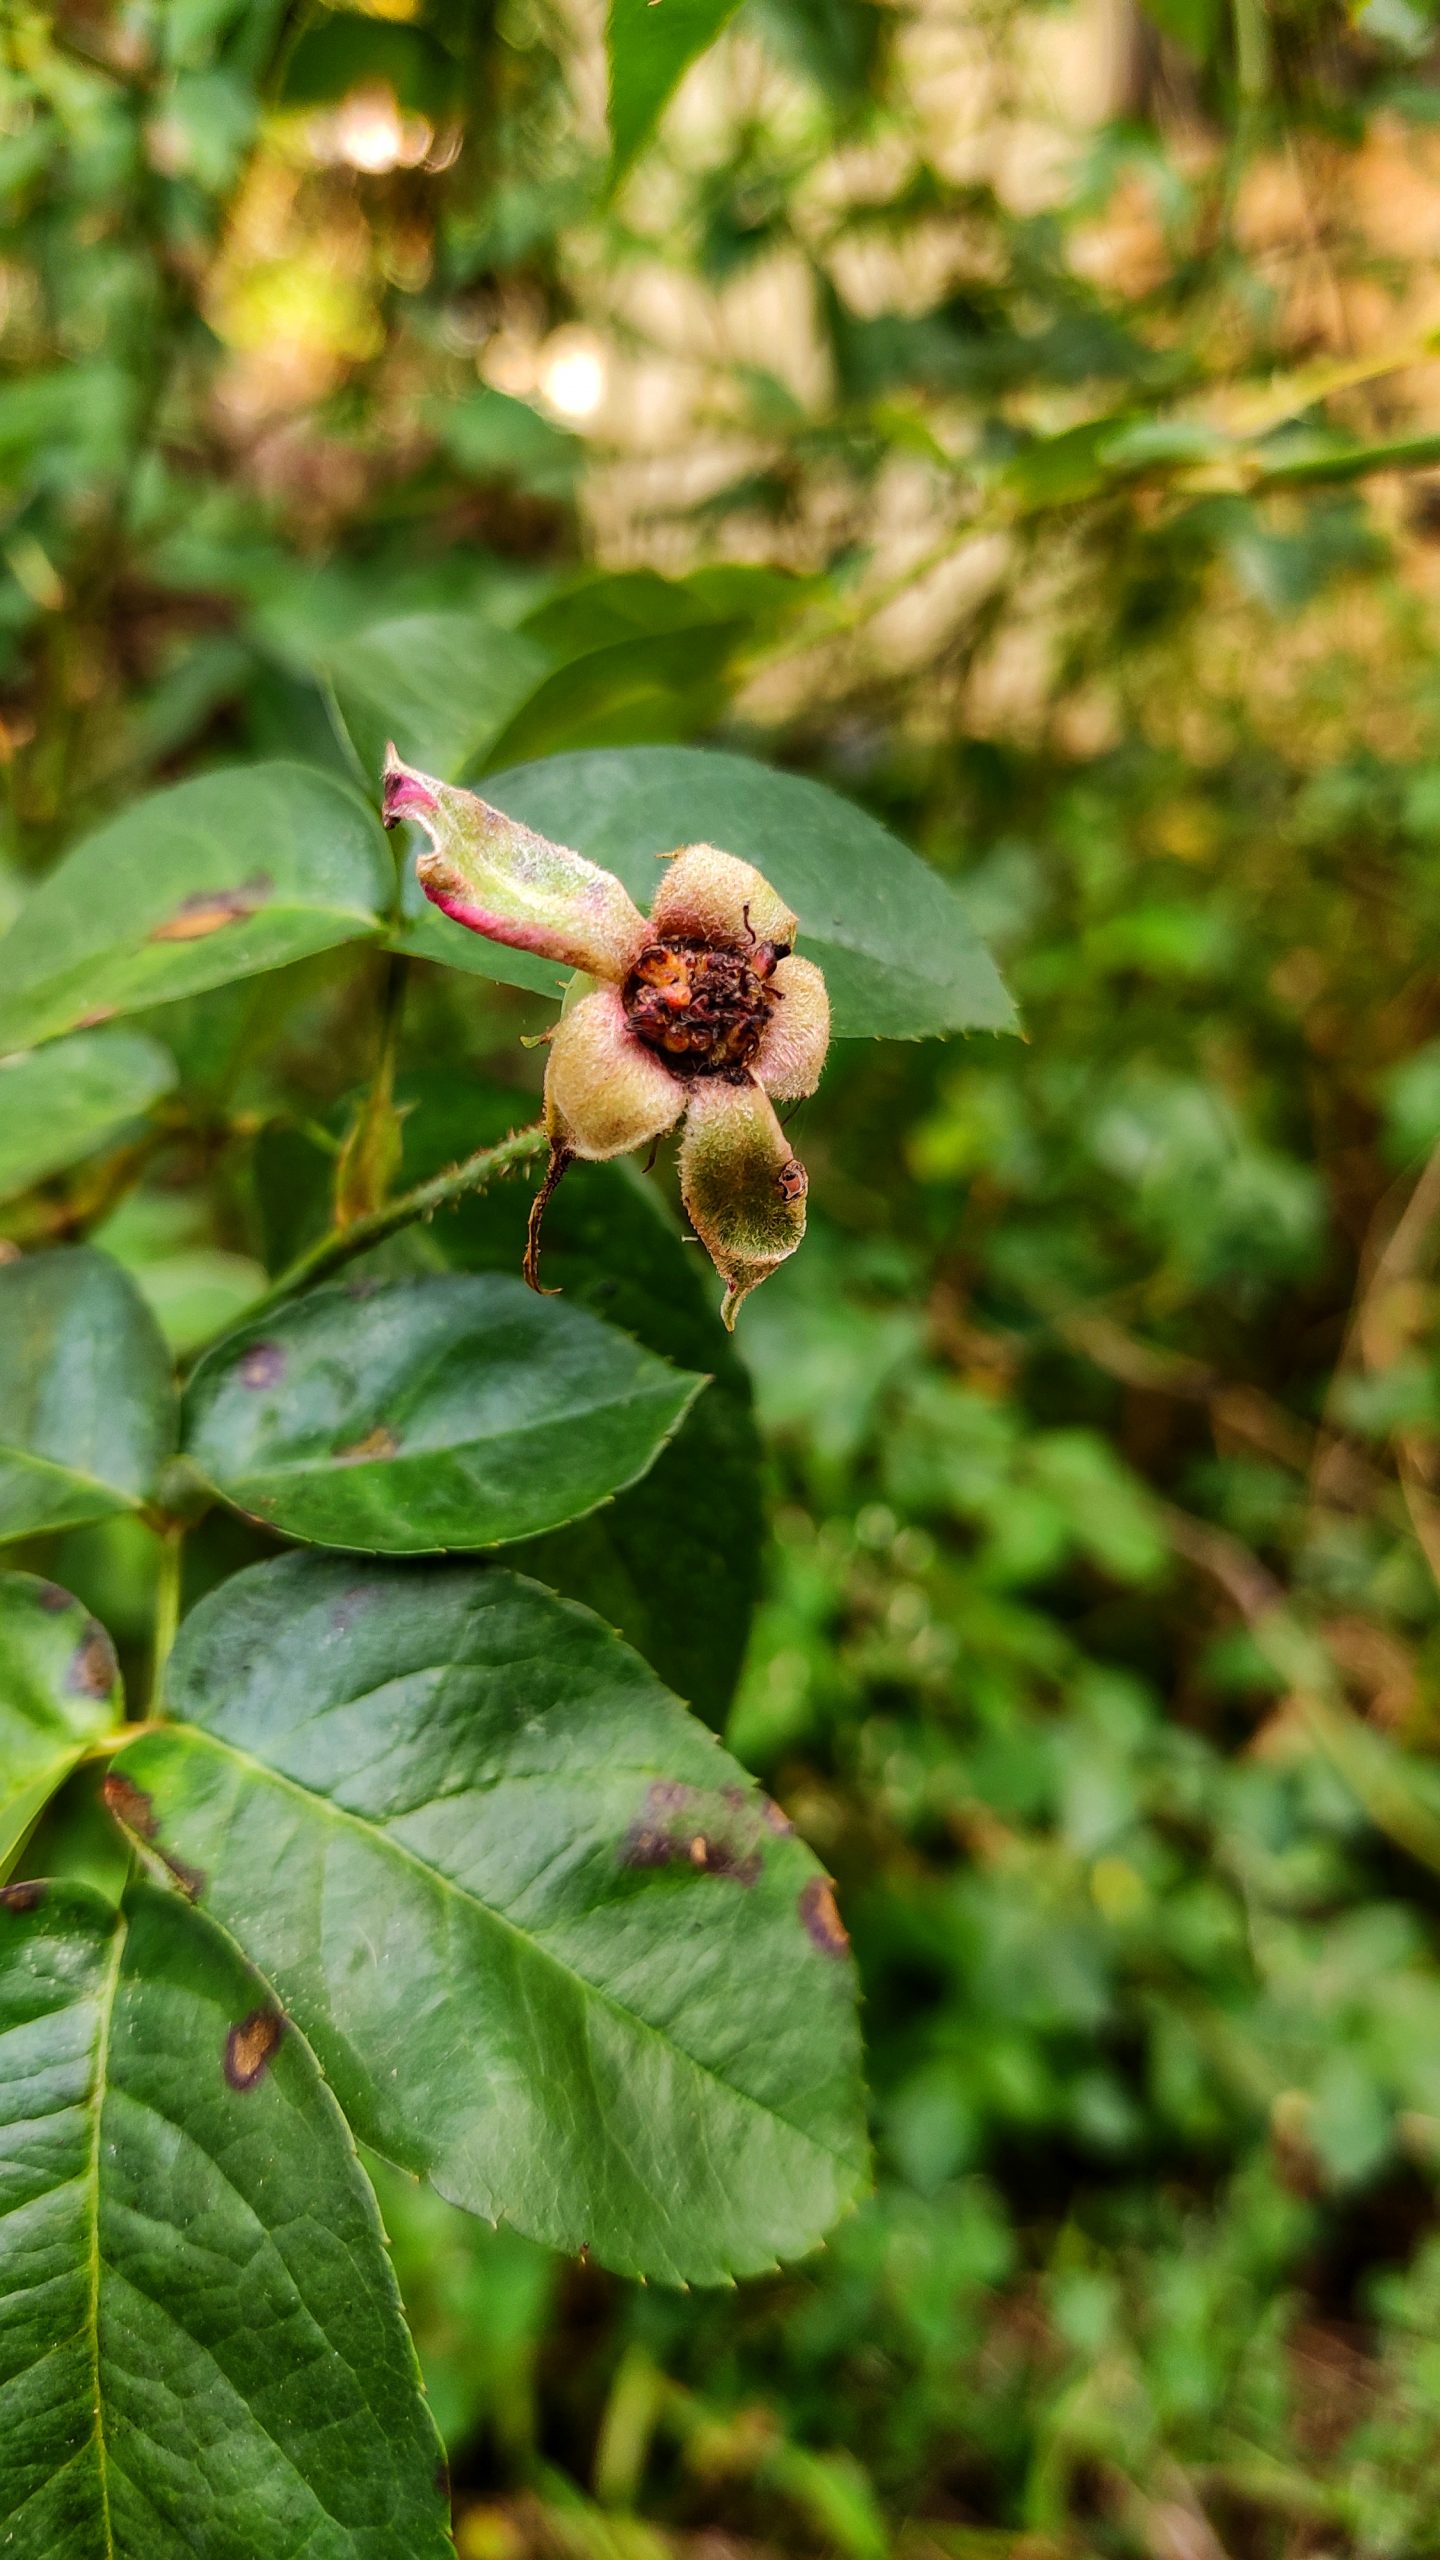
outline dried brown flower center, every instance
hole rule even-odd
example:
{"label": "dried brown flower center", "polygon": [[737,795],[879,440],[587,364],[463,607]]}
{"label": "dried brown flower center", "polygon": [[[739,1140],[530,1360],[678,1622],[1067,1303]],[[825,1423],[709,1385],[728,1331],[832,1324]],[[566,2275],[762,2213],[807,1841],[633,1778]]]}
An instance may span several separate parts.
{"label": "dried brown flower center", "polygon": [[782,954],[773,945],[757,944],[747,952],[678,939],[649,944],[641,953],[624,984],[623,999],[630,1027],[679,1077],[721,1075],[742,1083],[757,1053],[768,1016],[780,993],[766,982]]}

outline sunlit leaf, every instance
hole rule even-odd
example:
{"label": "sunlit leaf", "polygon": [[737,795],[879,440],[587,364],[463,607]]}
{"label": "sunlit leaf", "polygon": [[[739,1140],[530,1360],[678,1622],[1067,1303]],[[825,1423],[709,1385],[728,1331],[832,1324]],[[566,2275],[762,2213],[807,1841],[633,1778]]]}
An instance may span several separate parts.
{"label": "sunlit leaf", "polygon": [[715,40],[734,13],[739,0],[664,0],[664,6],[651,6],[651,0],[610,0],[607,34],[610,121],[614,172],[622,175],[646,143],[686,68]]}

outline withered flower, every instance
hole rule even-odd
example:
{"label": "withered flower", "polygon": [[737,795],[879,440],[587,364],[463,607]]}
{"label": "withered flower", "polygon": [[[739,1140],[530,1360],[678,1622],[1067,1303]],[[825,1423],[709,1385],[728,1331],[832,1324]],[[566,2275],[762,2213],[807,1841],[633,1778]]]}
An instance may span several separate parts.
{"label": "withered flower", "polygon": [[417,867],[424,893],[452,919],[500,943],[544,956],[593,980],[589,992],[572,992],[551,1037],[544,1091],[550,1163],[532,1209],[524,1275],[536,1288],[543,1208],[567,1167],[576,1159],[604,1160],[653,1142],[685,1117],[679,1170],[687,1213],[725,1283],[724,1320],[731,1328],[742,1300],[799,1245],[805,1229],[807,1178],[780,1126],[772,1102],[808,1096],[817,1086],[829,1042],[829,1009],[822,973],[792,949],[797,920],[752,864],[704,844],[671,855],[647,921],[616,877],[570,850],[554,845],[472,794],[407,768],[389,748],[382,803],[385,825],[413,818],[431,839]]}

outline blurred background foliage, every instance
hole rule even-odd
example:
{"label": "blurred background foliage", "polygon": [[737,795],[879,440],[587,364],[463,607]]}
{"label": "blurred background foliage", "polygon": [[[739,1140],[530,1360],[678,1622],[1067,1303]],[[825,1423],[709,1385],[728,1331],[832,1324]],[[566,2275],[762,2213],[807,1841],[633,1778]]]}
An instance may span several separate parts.
{"label": "blurred background foliage", "polygon": [[[1429,0],[833,0],[614,0],[613,152],[596,0],[113,0],[7,7],[0,31],[0,705],[6,917],[61,844],[124,797],[208,762],[277,751],[372,775],[383,733],[472,776],[561,748],[665,739],[735,744],[858,796],[955,881],[1018,991],[1026,1039],[841,1049],[804,1121],[813,1234],[742,1323],[774,1505],[760,1610],[732,1700],[751,1559],[723,1502],[713,1532],[738,1594],[705,1641],[655,1612],[654,1657],[711,1712],[836,1872],[865,1977],[879,2184],[823,2256],[728,2296],[646,2293],[480,2228],[388,2175],[381,2193],[456,2478],[464,2560],[660,2560],[664,2553],[1417,2560],[1440,2549],[1440,1378],[1435,1259],[1440,1216],[1440,80]],[[96,1232],[133,1267],[181,1347],[244,1305],[335,1178],[373,1181],[384,1147],[352,1101],[369,1076],[381,976],[320,961],[154,1014],[125,1128],[0,1212],[13,1243]],[[417,965],[400,1065],[407,1167],[425,1169],[503,1120],[537,1012],[523,995]],[[137,1645],[149,1605],[145,1530],[73,1533],[49,1560]],[[479,1209],[432,1251],[511,1251]]]}

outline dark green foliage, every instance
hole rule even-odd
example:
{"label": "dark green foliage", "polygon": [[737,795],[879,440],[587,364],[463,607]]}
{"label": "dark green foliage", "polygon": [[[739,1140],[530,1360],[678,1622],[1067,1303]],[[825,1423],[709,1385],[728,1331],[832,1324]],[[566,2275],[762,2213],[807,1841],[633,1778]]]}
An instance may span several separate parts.
{"label": "dark green foliage", "polygon": [[[745,1653],[761,1566],[761,1456],[747,1371],[713,1309],[697,1255],[668,1217],[655,1187],[625,1163],[574,1167],[547,1212],[544,1271],[549,1284],[680,1368],[709,1375],[709,1382],[640,1480],[582,1520],[526,1546],[506,1560],[585,1603],[620,1631],[666,1682],[710,1721],[723,1725]],[[521,1117],[524,1097],[468,1097],[433,1077],[404,1085],[406,1177],[429,1174]],[[449,1263],[513,1274],[523,1253],[527,1201],[508,1186],[460,1203],[431,1234]]]}
{"label": "dark green foliage", "polygon": [[75,1247],[41,1260],[25,1260],[0,1269],[0,1537],[14,1537],[138,1508],[156,1489],[160,1471],[175,1445],[174,1395],[167,1352],[149,1309],[116,1263],[91,1248]]}
{"label": "dark green foliage", "polygon": [[[94,2550],[94,2403],[132,2437],[119,2551],[423,2553],[441,2534],[433,2456],[365,2187],[319,2065],[361,2129],[457,2489],[465,2560],[647,2560],[721,2544],[741,2560],[1434,2560],[1440,2317],[1437,1235],[1435,403],[1423,250],[1437,228],[1429,10],[1163,1],[1112,26],[1076,8],[623,0],[602,24],[528,6],[136,5],[23,11],[0,62],[0,1535],[0,1868],[0,2004],[32,1996],[35,1949],[73,1978],[46,2018],[85,2097],[97,1969],[123,1942],[136,2028],[87,2123],[116,2149],[86,2158],[0,2037],[0,2113],[46,2191],[0,2213],[0,2262],[66,2230],[0,2410],[0,2548]],[[548,1214],[544,1306],[516,1280],[539,1143],[404,1210],[404,1193],[533,1118],[560,973],[443,919],[372,812],[388,737],[418,766],[482,788],[621,872],[642,906],[682,840],[750,851],[792,897],[848,1039],[787,1129],[811,1176],[809,1237],[723,1336],[710,1271],[671,1214],[672,1160],[573,1169]],[[73,2236],[91,2193],[113,2241],[93,2306],[123,2350],[78,2390]],[[873,2100],[876,2188],[793,2261],[863,2181],[851,1994],[822,1868],[853,1935]],[[278,1552],[315,1538],[506,1542],[459,1563]],[[286,2012],[284,2035],[248,2090],[223,2081],[231,2029]],[[193,1448],[175,1458],[171,1357],[192,1368]],[[618,1444],[592,1388],[647,1381]],[[37,2461],[33,2408],[52,2389],[71,2437]],[[239,1375],[283,1335],[291,1383]],[[162,2257],[191,2339],[160,2326]],[[90,2500],[68,2544],[46,2499]],[[330,2521],[301,2512],[313,2453]]]}
{"label": "dark green foliage", "polygon": [[119,1719],[122,1708],[120,1675],[114,1649],[104,1629],[78,1602],[56,1585],[28,1575],[0,1573],[0,1882],[7,1874],[31,1826],[90,1745]]}
{"label": "dark green foliage", "polygon": [[658,886],[658,857],[692,841],[713,841],[755,863],[802,917],[802,947],[825,971],[836,1037],[917,1037],[953,1030],[1014,1028],[1014,1013],[993,964],[943,885],[865,814],[807,779],[770,772],[745,760],[692,749],[651,747],[550,758],[541,766],[494,776],[487,787],[497,804],[555,840],[574,843],[623,879],[644,913]]}
{"label": "dark green foliage", "polygon": [[704,1382],[667,1367],[573,1307],[543,1305],[515,1276],[353,1284],[313,1294],[229,1338],[202,1363],[187,1394],[185,1440],[191,1461],[228,1501],[267,1527],[319,1544],[393,1553],[483,1547],[534,1534],[589,1512],[644,1473]]}
{"label": "dark green foliage", "polygon": [[7,2418],[0,2454],[0,2511],[16,2560],[291,2560],[296,2550],[414,2560],[449,2551],[443,2467],[373,2204],[342,2118],[302,2041],[285,2030],[262,1983],[218,1933],[169,1895],[134,1885],[120,1912],[80,1887],[53,1884],[0,1897],[0,2271],[0,2382]]}
{"label": "dark green foliage", "polygon": [[155,1041],[133,1032],[88,1031],[8,1061],[0,1091],[0,1201],[15,1198],[52,1174],[67,1171],[122,1138],[134,1136],[144,1116],[176,1083],[175,1060]]}
{"label": "dark green foliage", "polygon": [[863,2181],[851,1972],[828,1884],[782,1818],[634,1656],[589,1617],[510,1573],[392,1571],[293,1557],[232,1580],[188,1620],[166,1684],[174,1726],[127,1746],[112,1779],[122,1817],[254,1957],[313,2047],[357,2134],[471,2210],[632,2272],[710,2283],[810,2246]]}

